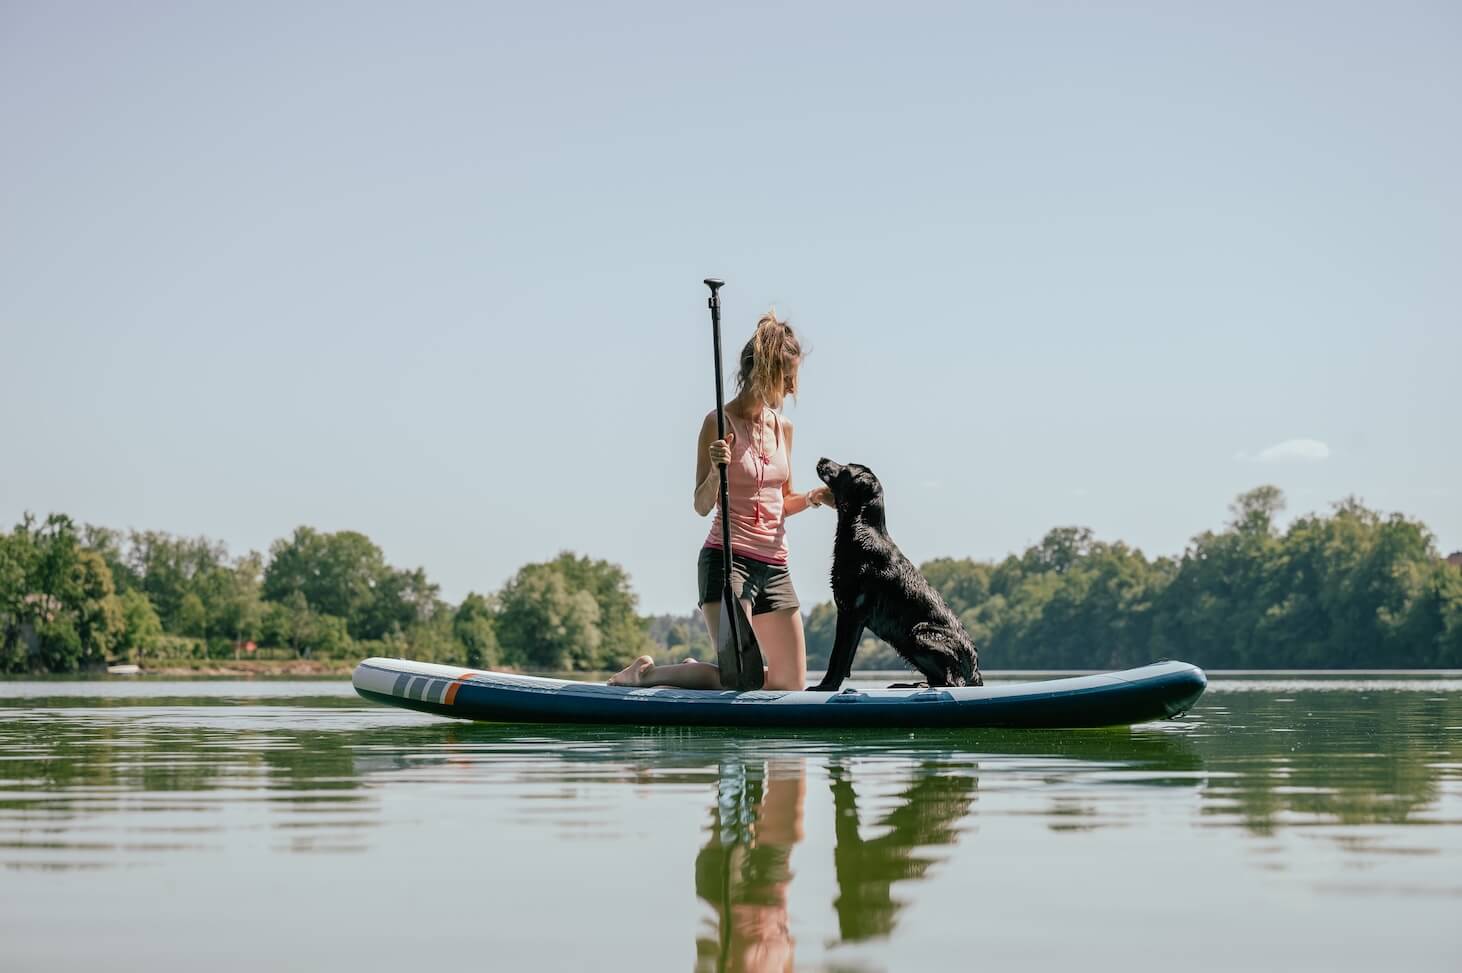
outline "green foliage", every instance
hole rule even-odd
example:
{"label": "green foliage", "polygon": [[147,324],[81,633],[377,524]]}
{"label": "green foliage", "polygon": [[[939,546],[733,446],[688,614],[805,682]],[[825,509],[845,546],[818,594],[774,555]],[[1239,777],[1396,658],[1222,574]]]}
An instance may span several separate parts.
{"label": "green foliage", "polygon": [[[424,571],[394,569],[371,540],[355,532],[323,533],[304,527],[272,545],[269,561],[254,553],[234,559],[214,540],[77,525],[62,514],[38,520],[29,515],[0,539],[0,671],[74,671],[117,658],[227,657],[249,641],[304,656],[388,655],[480,668],[507,665],[539,670],[615,669],[643,651],[677,659],[715,655],[699,614],[641,618],[627,573],[617,564],[564,552],[547,563],[527,565],[495,596],[468,594],[456,608],[443,605]],[[1118,668],[1178,656],[1211,668],[1462,666],[1462,571],[1440,559],[1426,527],[1401,515],[1382,515],[1349,498],[1327,515],[1303,515],[1280,530],[1284,498],[1276,487],[1259,487],[1236,498],[1228,526],[1197,535],[1179,558],[1150,560],[1125,544],[1100,541],[1085,527],[1059,527],[1024,552],[993,563],[947,558],[927,562],[922,569],[972,634],[986,668]],[[837,619],[832,604],[819,604],[805,619],[810,670],[825,667]],[[893,649],[866,633],[856,663],[864,668],[903,668]]]}
{"label": "green foliage", "polygon": [[122,634],[117,646],[117,656],[128,662],[137,663],[154,652],[163,633],[160,619],[147,596],[136,587],[124,592],[120,597],[123,626]]}
{"label": "green foliage", "polygon": [[[205,575],[225,566],[227,554],[224,545],[202,538],[179,538],[157,531],[132,532],[128,536],[126,551],[120,560],[124,563],[129,587],[138,587],[148,595],[166,630],[183,631],[184,624],[196,628],[204,624],[195,616],[184,618],[184,603],[190,592],[202,600],[203,594],[197,589]],[[189,611],[197,607],[189,604]]]}
{"label": "green foliage", "polygon": [[184,594],[176,614],[175,629],[178,633],[199,638],[207,638],[207,610],[201,598],[197,593],[190,591]]}
{"label": "green foliage", "polygon": [[197,579],[193,589],[205,606],[202,631],[195,634],[232,643],[252,641],[260,636],[263,619],[264,605],[261,588],[262,558],[253,552],[232,564],[211,569]]}
{"label": "green foliage", "polygon": [[[1336,505],[1332,514],[1301,516],[1281,532],[1276,521],[1286,502],[1277,487],[1261,486],[1238,497],[1231,508],[1233,519],[1223,531],[1200,533],[1179,559],[1150,559],[1124,544],[1100,542],[1086,528],[1058,527],[1025,552],[994,564],[947,558],[927,562],[921,569],[970,631],[986,668],[1121,668],[1162,657],[1181,657],[1212,668],[1455,666],[1462,662],[1462,572],[1441,560],[1425,527],[1400,515],[1382,516],[1350,498]],[[815,606],[806,623],[810,670],[825,667],[837,616],[831,603]],[[899,668],[904,665],[881,644],[866,636],[856,661],[861,668]]]}
{"label": "green foliage", "polygon": [[1438,568],[1433,575],[1441,627],[1434,665],[1450,668],[1462,668],[1462,569],[1443,563]]}
{"label": "green foliage", "polygon": [[551,564],[563,577],[568,588],[574,591],[584,591],[591,595],[597,605],[599,617],[597,627],[601,634],[601,652],[596,658],[596,668],[618,668],[629,663],[632,659],[651,650],[647,621],[637,614],[637,597],[633,592],[628,574],[618,564],[562,552]]}
{"label": "green foliage", "polygon": [[313,611],[343,619],[352,638],[379,640],[429,618],[436,608],[438,588],[429,582],[422,570],[402,571],[387,566],[381,549],[364,535],[353,531],[322,533],[308,527],[298,527],[290,539],[275,542],[271,549],[271,559],[263,574],[263,598],[280,603],[296,593],[302,595]]}
{"label": "green foliage", "polygon": [[87,524],[80,527],[81,546],[98,553],[106,563],[111,574],[116,592],[120,595],[137,587],[139,579],[127,559],[127,535],[119,530]]}
{"label": "green foliage", "polygon": [[28,514],[0,546],[0,664],[8,671],[44,670],[66,672],[103,664],[123,632],[122,610],[104,557],[82,547],[75,524],[66,516],[52,514],[39,526]]}
{"label": "green foliage", "polygon": [[282,601],[269,604],[265,609],[261,626],[266,644],[286,646],[303,658],[317,656],[331,657],[346,655],[352,644],[345,621],[339,617],[315,611],[301,592],[293,591]]}
{"label": "green foliage", "polygon": [[715,660],[716,652],[706,627],[703,614],[697,611],[684,615],[666,615],[652,616],[646,619],[648,636],[655,648],[648,653],[670,662],[678,662],[690,659],[709,661]]}
{"label": "green foliage", "polygon": [[1213,668],[1433,666],[1458,657],[1455,640],[1462,621],[1460,572],[1439,559],[1426,528],[1399,515],[1384,517],[1352,499],[1338,503],[1330,516],[1301,516],[1281,534],[1275,519],[1286,503],[1279,489],[1265,485],[1239,496],[1231,507],[1233,519],[1225,530],[1199,534],[1179,560],[1151,559],[1121,543],[1099,542],[1084,528],[1057,528],[1021,555],[993,565],[943,559],[923,566],[927,577],[939,588],[981,649],[981,664],[993,668],[1118,668],[1176,655]]}
{"label": "green foliage", "polygon": [[452,618],[452,634],[463,647],[464,654],[463,663],[469,668],[492,668],[500,663],[500,653],[495,624],[495,613],[491,602],[480,594],[468,593]]}
{"label": "green foliage", "polygon": [[938,591],[956,614],[961,614],[976,606],[983,604],[989,598],[992,570],[990,566],[968,559],[939,558],[925,563],[921,568],[926,578]]}
{"label": "green foliage", "polygon": [[[406,651],[407,657],[424,661],[466,665],[468,650],[461,640],[456,637],[454,613],[438,612],[425,621],[415,624],[400,635],[407,647]],[[481,666],[469,666],[476,669]]]}
{"label": "green foliage", "polygon": [[509,581],[500,594],[496,628],[505,662],[523,668],[551,671],[600,668],[600,651],[603,641],[600,608],[588,590],[572,588],[557,562],[526,565]]}
{"label": "green foliage", "polygon": [[[830,602],[817,604],[805,619],[804,628],[807,649],[808,671],[813,672],[825,670],[832,651],[836,627],[837,608]],[[855,656],[854,664],[857,668],[875,670],[897,670],[907,668],[906,664],[891,646],[871,634],[865,632]]]}
{"label": "green foliage", "polygon": [[622,666],[639,654],[654,651],[647,620],[636,615],[637,600],[625,571],[619,565],[563,552],[554,561],[524,566],[499,594],[494,628],[504,663],[537,670],[576,669],[603,670]]}

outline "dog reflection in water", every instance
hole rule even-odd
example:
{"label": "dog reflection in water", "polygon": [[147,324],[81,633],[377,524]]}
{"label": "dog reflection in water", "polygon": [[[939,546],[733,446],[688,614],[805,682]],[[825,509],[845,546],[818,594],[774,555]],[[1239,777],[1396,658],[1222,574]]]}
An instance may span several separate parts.
{"label": "dog reflection in water", "polygon": [[[806,794],[806,760],[788,757],[763,762],[728,759],[720,764],[716,806],[712,809],[711,836],[695,862],[696,892],[716,912],[713,926],[697,938],[697,970],[783,973],[795,968],[795,946],[788,906],[792,851],[803,836],[803,811]],[[839,891],[832,905],[838,916],[840,942],[849,943],[891,936],[904,903],[892,896],[894,883],[920,880],[945,856],[932,849],[955,844],[974,802],[978,782],[970,767],[923,761],[913,767],[913,779],[873,825],[878,837],[864,839],[851,769],[835,759],[827,767],[835,814],[834,867]]]}

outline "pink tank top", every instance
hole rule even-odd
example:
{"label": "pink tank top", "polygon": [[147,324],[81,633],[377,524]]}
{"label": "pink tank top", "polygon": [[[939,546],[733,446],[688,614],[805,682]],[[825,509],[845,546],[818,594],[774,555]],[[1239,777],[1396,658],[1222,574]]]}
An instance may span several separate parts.
{"label": "pink tank top", "polygon": [[[782,490],[790,475],[789,459],[779,417],[773,410],[773,429],[769,430],[763,425],[749,423],[726,413],[728,429],[735,434],[728,470],[731,545],[733,554],[772,564],[786,564],[788,557],[786,542]],[[718,502],[711,529],[704,546],[717,550],[722,549],[721,516]]]}

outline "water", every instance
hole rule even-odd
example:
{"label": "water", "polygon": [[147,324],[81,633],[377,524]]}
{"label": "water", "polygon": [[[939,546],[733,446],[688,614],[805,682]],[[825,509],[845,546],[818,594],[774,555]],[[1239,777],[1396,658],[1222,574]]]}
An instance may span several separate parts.
{"label": "water", "polygon": [[362,702],[344,682],[0,682],[0,968],[190,970],[472,968],[478,969],[925,970],[1050,966],[1090,969],[1459,970],[1462,957],[1462,677],[1412,676],[1218,679],[1185,720],[1124,730],[799,733],[523,728],[459,723]]}

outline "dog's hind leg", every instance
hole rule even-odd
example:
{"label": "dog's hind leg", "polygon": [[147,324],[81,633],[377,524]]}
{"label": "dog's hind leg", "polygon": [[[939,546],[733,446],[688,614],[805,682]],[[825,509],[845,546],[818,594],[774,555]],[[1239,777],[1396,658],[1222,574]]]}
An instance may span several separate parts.
{"label": "dog's hind leg", "polygon": [[929,686],[962,686],[967,684],[980,685],[979,681],[969,682],[963,672],[959,661],[965,649],[962,642],[953,632],[925,623],[917,624],[911,632],[914,651],[910,654],[909,661],[927,678]]}
{"label": "dog's hind leg", "polygon": [[851,664],[862,637],[865,625],[862,619],[855,617],[852,613],[839,610],[836,623],[836,631],[826,673],[820,683],[808,688],[814,691],[835,692],[851,672]]}

